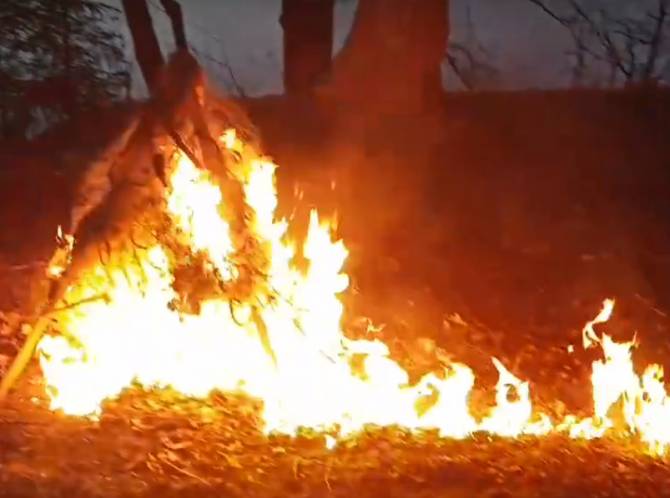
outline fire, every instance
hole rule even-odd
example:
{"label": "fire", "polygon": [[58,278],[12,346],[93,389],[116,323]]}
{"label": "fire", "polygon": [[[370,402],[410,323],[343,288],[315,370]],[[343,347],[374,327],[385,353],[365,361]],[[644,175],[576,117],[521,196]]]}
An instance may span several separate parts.
{"label": "fire", "polygon": [[220,190],[213,182],[209,174],[205,171],[198,170],[185,156],[179,156],[177,165],[171,180],[171,187],[167,201],[167,208],[177,225],[188,237],[190,244],[194,251],[203,251],[207,253],[212,264],[229,279],[231,275],[231,268],[227,261],[234,248],[230,236],[230,226],[219,214],[218,209],[222,201],[222,195]]}
{"label": "fire", "polygon": [[[130,264],[92,266],[68,291],[66,301],[82,303],[59,314],[55,334],[43,338],[39,346],[40,362],[52,408],[72,415],[93,416],[100,414],[105,400],[116,398],[133,385],[149,389],[169,387],[191,397],[204,398],[216,390],[242,393],[262,401],[263,431],[294,435],[302,426],[329,432],[326,445],[333,449],[338,438],[358,433],[367,425],[397,425],[412,430],[437,429],[442,437],[464,438],[478,431],[505,437],[563,432],[574,438],[599,438],[618,426],[612,412],[620,409],[627,434],[637,434],[653,453],[664,454],[670,441],[670,402],[664,386],[662,367],[653,364],[640,376],[636,373],[630,352],[636,341],[618,343],[606,334],[599,336],[594,327],[608,321],[615,303],[607,299],[600,314],[583,328],[584,348],[600,345],[604,357],[592,363],[593,417],[581,418],[570,415],[558,423],[533,409],[529,383],[516,377],[495,357],[492,361],[499,374],[494,405],[481,420],[471,414],[470,399],[476,376],[467,365],[451,363],[411,384],[408,372],[391,357],[388,346],[379,340],[354,340],[346,337],[341,327],[344,310],[339,296],[348,289],[349,280],[343,269],[348,253],[343,241],[333,239],[333,229],[312,210],[305,240],[300,245],[288,237],[289,222],[276,218],[275,166],[228,130],[219,142],[240,159],[234,172],[250,214],[251,246],[258,249],[246,262],[224,214],[227,201],[211,172],[199,168],[184,154],[175,154],[162,209],[169,222],[169,243],[159,238]],[[69,261],[62,257],[49,272],[57,279]],[[75,240],[58,232],[68,255]],[[207,282],[209,286],[190,288],[193,279]],[[105,302],[89,299],[102,293],[108,297]]]}
{"label": "fire", "polygon": [[46,273],[48,278],[58,278],[62,275],[70,261],[69,260],[75,242],[73,236],[64,234],[60,224],[57,228],[56,241],[57,245],[57,249],[47,267]]}
{"label": "fire", "polygon": [[528,434],[539,435],[548,433],[551,429],[551,422],[546,414],[540,414],[538,421],[531,423],[532,411],[532,405],[530,399],[530,390],[528,382],[522,381],[509,372],[497,358],[491,359],[499,373],[499,378],[496,388],[496,405],[491,414],[481,423],[481,429],[500,435],[513,437],[522,434]]}

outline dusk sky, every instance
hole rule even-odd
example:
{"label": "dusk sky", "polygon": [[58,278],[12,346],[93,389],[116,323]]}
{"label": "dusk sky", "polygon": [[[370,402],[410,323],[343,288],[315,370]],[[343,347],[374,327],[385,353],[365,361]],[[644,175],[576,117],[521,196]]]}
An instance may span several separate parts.
{"label": "dusk sky", "polygon": [[[565,52],[570,48],[569,38],[564,29],[525,0],[451,0],[451,40],[463,41],[473,34],[468,27],[468,8],[477,41],[483,45],[490,56],[488,62],[495,66],[499,72],[498,77],[485,86],[498,89],[541,88],[561,86],[568,82],[570,64]],[[228,71],[219,62],[228,62],[239,82],[250,96],[282,92],[282,32],[279,21],[282,0],[182,0],[189,40],[211,77],[222,86],[229,86]],[[357,0],[339,0],[336,5],[335,40],[336,51],[341,48],[351,28],[357,4]],[[164,50],[172,51],[171,31],[166,17],[156,1],[150,1],[151,10]],[[445,81],[448,88],[456,90],[459,86],[447,70]],[[135,67],[134,77],[135,92],[140,92],[143,85]],[[617,4],[613,0],[609,0],[608,5]],[[133,54],[129,45],[128,54]]]}

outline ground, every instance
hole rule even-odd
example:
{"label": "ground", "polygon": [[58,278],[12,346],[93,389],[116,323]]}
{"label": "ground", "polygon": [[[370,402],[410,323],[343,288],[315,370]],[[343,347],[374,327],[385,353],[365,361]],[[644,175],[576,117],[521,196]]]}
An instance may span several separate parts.
{"label": "ground", "polygon": [[[618,307],[609,332],[623,340],[637,331],[641,344],[635,355],[640,364],[653,361],[667,364],[670,260],[670,196],[669,94],[660,92],[584,92],[452,95],[431,115],[372,117],[333,103],[267,98],[246,103],[270,153],[282,164],[278,174],[282,206],[300,218],[311,205],[338,214],[339,230],[351,251],[348,266],[354,290],[345,300],[350,321],[363,314],[388,325],[383,334],[398,355],[411,359],[419,337],[428,336],[458,359],[471,365],[484,385],[493,385],[496,376],[489,359],[494,354],[530,382],[535,402],[557,412],[552,400],[561,399],[569,409],[589,410],[588,375],[595,352],[566,353],[567,344],[579,344],[580,327],[597,312],[602,298],[615,296]],[[292,440],[262,436],[253,423],[254,410],[247,401],[218,396],[206,403],[177,399],[170,393],[129,395],[110,405],[99,423],[52,415],[45,407],[35,368],[0,412],[0,496],[208,496],[216,493],[232,496],[484,496],[666,496],[670,475],[665,462],[645,456],[641,450],[615,441],[581,444],[560,439],[438,441],[431,435],[411,438],[397,431],[374,431],[354,443],[328,451],[319,435]],[[61,131],[35,145],[7,144],[0,154],[1,231],[0,236],[0,310],[26,313],[31,285],[49,253],[56,224],[66,221],[72,183],[71,164],[85,162],[86,151],[94,148],[95,133],[87,127]],[[16,336],[0,337],[0,356],[11,359],[17,343]],[[296,183],[305,191],[301,201],[294,197]]]}
{"label": "ground", "polygon": [[475,496],[490,497],[567,497],[576,496],[635,497],[666,496],[670,475],[665,462],[641,455],[638,449],[607,441],[584,444],[558,438],[505,441],[477,437],[462,441],[439,440],[432,434],[412,437],[396,430],[373,431],[332,450],[326,450],[323,437],[309,435],[295,439],[262,436],[255,427],[251,407],[222,396],[213,398],[207,405],[176,399],[168,394],[150,396],[135,394],[109,406],[100,422],[86,422],[53,415],[23,399],[14,399],[11,408],[3,407],[1,423],[0,496],[24,497],[203,496],[255,497],[358,496],[369,497],[392,496],[463,498]]}

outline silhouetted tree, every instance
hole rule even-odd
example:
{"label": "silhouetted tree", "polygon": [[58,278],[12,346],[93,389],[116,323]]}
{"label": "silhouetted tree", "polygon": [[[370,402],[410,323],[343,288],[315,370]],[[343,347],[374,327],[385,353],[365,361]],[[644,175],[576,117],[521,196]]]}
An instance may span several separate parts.
{"label": "silhouetted tree", "polygon": [[323,90],[365,105],[391,109],[419,109],[428,106],[442,94],[441,65],[443,61],[448,37],[448,0],[359,0],[358,10],[350,36],[340,55],[334,60],[331,79]]}
{"label": "silhouetted tree", "polygon": [[154,93],[153,92],[157,83],[156,79],[160,69],[164,63],[164,61],[158,40],[154,30],[150,13],[147,5],[146,0],[122,0],[122,4],[124,9],[134,46],[135,56],[144,78],[150,93]]}
{"label": "silhouetted tree", "polygon": [[176,0],[161,0],[161,4],[170,19],[177,49],[188,49],[187,41],[181,6]]}
{"label": "silhouetted tree", "polygon": [[[165,63],[158,39],[155,32],[146,0],[122,0],[122,2],[133,41],[136,59],[141,70],[150,94],[154,94],[157,84],[157,76],[161,68]],[[170,20],[177,50],[188,50],[185,28],[181,6],[176,0],[161,0],[161,5]]]}
{"label": "silhouetted tree", "polygon": [[334,0],[282,0],[282,12],[280,22],[283,28],[284,62],[284,81],[285,91],[290,94],[310,92],[320,77],[329,71],[332,59],[333,43],[333,28]]}
{"label": "silhouetted tree", "polygon": [[613,7],[606,7],[596,2],[589,2],[582,0],[528,0],[567,29],[571,36],[574,46],[569,53],[574,58],[573,73],[573,82],[581,85],[593,63],[601,64],[609,69],[608,82],[611,85],[655,84],[661,81],[667,81],[670,76],[670,58],[668,52],[670,48],[670,0],[651,0],[635,3],[635,8],[626,10],[624,14],[616,14]]}
{"label": "silhouetted tree", "polygon": [[0,125],[3,135],[24,136],[37,118],[43,126],[71,115],[83,107],[122,96],[127,91],[129,78],[123,55],[122,39],[109,25],[117,18],[119,10],[94,0],[3,0],[0,4]]}

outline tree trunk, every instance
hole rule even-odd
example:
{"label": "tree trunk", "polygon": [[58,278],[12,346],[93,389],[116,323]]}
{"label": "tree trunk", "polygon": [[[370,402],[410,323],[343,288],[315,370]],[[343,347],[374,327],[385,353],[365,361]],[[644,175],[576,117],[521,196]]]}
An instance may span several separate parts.
{"label": "tree trunk", "polygon": [[282,13],[280,21],[284,34],[284,83],[286,94],[305,94],[311,91],[320,77],[329,71],[331,64],[333,45],[333,26],[334,0],[282,0]]}
{"label": "tree trunk", "polygon": [[170,19],[175,39],[175,43],[178,50],[181,49],[188,50],[182,11],[180,4],[175,0],[161,0],[162,5]]}
{"label": "tree trunk", "polygon": [[157,78],[164,61],[157,38],[154,31],[151,17],[147,5],[146,0],[122,0],[122,2],[133,41],[136,58],[150,93],[153,94],[156,88]]}
{"label": "tree trunk", "polygon": [[[62,68],[63,80],[66,86],[74,89],[76,86],[73,77],[72,38],[72,32],[70,20],[70,7],[66,2],[61,7],[63,27],[62,28],[62,45],[63,49],[62,60]],[[70,118],[74,116],[77,110],[77,92],[73,91],[70,96],[71,98],[66,99],[61,102],[61,106],[65,114]]]}
{"label": "tree trunk", "polygon": [[448,0],[360,0],[353,28],[346,45],[334,62],[330,80],[323,88],[323,93],[369,108],[373,107],[382,110],[417,110],[424,109],[436,101],[442,93],[441,64],[445,54],[448,35]]}

